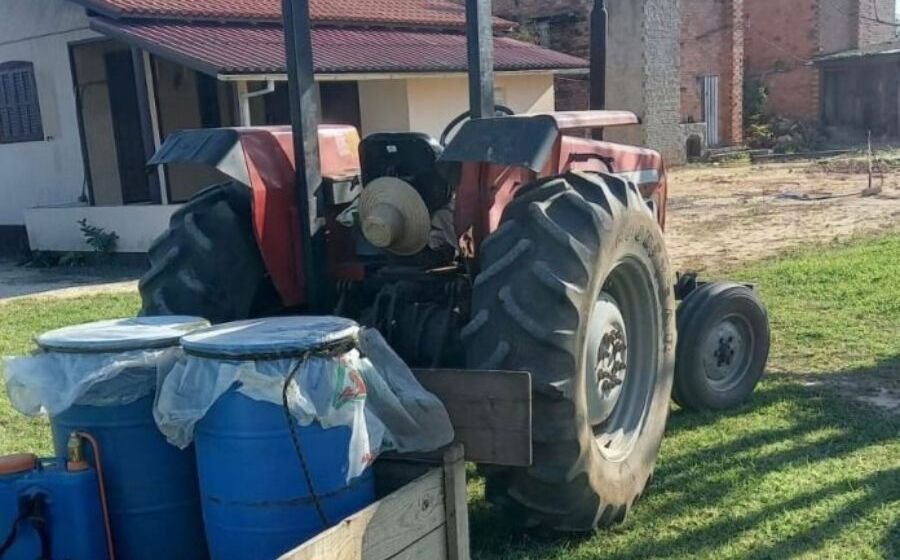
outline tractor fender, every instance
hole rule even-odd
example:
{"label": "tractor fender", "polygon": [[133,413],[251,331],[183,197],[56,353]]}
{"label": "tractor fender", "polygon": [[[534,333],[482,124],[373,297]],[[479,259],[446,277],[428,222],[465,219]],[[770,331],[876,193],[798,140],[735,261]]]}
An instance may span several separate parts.
{"label": "tractor fender", "polygon": [[[290,127],[243,127],[229,128],[182,130],[170,135],[151,159],[149,165],[193,164],[211,167],[251,189],[253,230],[266,268],[285,307],[304,304],[305,283],[300,231],[301,223],[296,206],[295,173],[292,131]],[[358,132],[352,126],[324,125],[319,128],[320,161],[323,178],[342,178],[359,175]]]}

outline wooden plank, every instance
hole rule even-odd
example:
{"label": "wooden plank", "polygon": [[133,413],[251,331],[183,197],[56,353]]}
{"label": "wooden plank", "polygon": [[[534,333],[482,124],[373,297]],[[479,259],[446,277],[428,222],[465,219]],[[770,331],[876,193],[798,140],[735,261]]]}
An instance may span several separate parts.
{"label": "wooden plank", "polygon": [[447,560],[449,559],[445,534],[445,526],[441,526],[426,535],[390,559],[391,560]]}
{"label": "wooden plank", "polygon": [[427,534],[445,523],[443,470],[439,468],[431,471],[394,493],[362,510],[292,551],[281,556],[279,560],[320,560],[326,558],[330,560],[385,560],[393,557]]}
{"label": "wooden plank", "polygon": [[456,444],[445,452],[443,465],[444,473],[444,500],[446,523],[447,556],[448,560],[469,560],[470,556],[466,476],[466,470],[464,458],[464,450],[460,444]]}
{"label": "wooden plank", "polygon": [[445,405],[456,433],[455,442],[463,444],[467,460],[480,463],[514,466],[530,466],[532,459],[532,444],[531,440],[532,412],[531,375],[525,372],[474,370],[418,369],[413,372],[423,386],[438,397]]}

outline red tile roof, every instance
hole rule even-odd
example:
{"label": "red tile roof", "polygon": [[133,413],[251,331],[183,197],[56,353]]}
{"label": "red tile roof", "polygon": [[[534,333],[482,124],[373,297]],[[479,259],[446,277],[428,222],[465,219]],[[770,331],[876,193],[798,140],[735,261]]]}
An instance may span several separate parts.
{"label": "red tile roof", "polygon": [[[465,22],[465,10],[463,6],[448,0],[310,0],[310,11],[313,22],[321,24],[365,24],[428,27],[440,27],[461,28]],[[281,20],[281,0],[74,0],[104,15],[116,18],[142,18],[226,21],[266,21],[273,22]],[[497,18],[494,25],[501,28],[512,27],[512,22]]]}
{"label": "red tile roof", "polygon": [[[285,72],[285,52],[282,26],[272,25],[115,21],[96,17],[91,26],[98,31],[210,74],[252,74]],[[444,72],[462,72],[467,68],[465,35],[430,31],[408,31],[379,29],[315,28],[312,33],[315,72],[325,74],[361,73]],[[508,38],[495,38],[495,67],[499,71],[569,69],[585,69],[589,64],[581,59]]]}

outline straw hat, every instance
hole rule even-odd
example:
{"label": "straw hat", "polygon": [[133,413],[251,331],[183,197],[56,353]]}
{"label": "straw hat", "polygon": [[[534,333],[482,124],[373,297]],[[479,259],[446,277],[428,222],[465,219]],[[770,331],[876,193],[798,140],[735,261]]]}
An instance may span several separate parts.
{"label": "straw hat", "polygon": [[359,211],[362,231],[367,240],[375,246],[396,254],[405,256],[417,253],[427,245],[430,231],[430,217],[426,204],[418,192],[409,183],[394,177],[381,177],[369,183],[363,190],[360,200]]}

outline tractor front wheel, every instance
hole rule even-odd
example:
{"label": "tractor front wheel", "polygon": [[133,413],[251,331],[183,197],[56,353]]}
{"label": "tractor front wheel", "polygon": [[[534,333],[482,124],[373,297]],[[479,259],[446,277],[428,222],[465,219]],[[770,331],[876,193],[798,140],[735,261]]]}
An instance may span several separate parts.
{"label": "tractor front wheel", "polygon": [[673,400],[684,408],[692,410],[721,410],[737,407],[749,398],[763,375],[770,349],[770,332],[766,308],[755,291],[747,286],[730,282],[713,282],[701,286],[687,296],[680,306],[677,314],[678,338]]}
{"label": "tractor front wheel", "polygon": [[533,374],[533,462],[532,467],[487,471],[488,499],[506,507],[522,524],[566,531],[584,531],[621,522],[652,476],[667,417],[673,376],[675,339],[675,303],[668,260],[662,233],[635,186],[610,175],[572,173],[526,186],[506,209],[500,228],[481,245],[481,273],[474,278],[472,320],[463,331],[470,368],[526,370]]}
{"label": "tractor front wheel", "polygon": [[156,240],[149,250],[150,269],[138,284],[142,299],[141,315],[163,315],[178,314],[200,316],[217,323],[262,316],[280,308],[280,300],[267,273],[252,230],[250,189],[235,182],[205,188],[172,215],[169,229]]}

